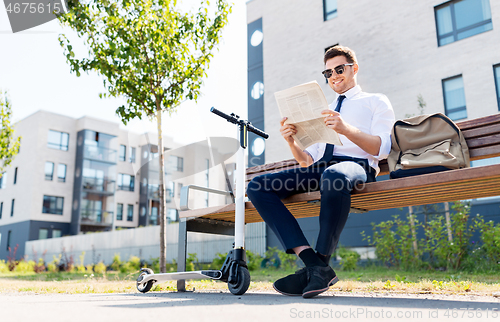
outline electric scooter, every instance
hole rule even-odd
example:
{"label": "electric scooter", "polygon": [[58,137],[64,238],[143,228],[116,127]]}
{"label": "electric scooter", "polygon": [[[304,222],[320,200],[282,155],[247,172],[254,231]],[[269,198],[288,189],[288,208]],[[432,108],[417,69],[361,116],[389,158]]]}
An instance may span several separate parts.
{"label": "electric scooter", "polygon": [[[262,138],[267,139],[270,135],[255,127],[248,120],[240,120],[238,116],[233,113],[228,115],[212,107],[210,111],[215,114],[238,126],[239,132],[239,140],[240,146],[237,152],[236,174],[235,211],[235,239],[232,250],[228,254],[220,270],[206,270],[185,272],[165,273],[155,274],[150,268],[143,268],[136,282],[137,290],[143,293],[150,291],[154,283],[159,283],[170,280],[201,279],[206,279],[219,280],[228,283],[228,288],[233,295],[242,295],[247,291],[250,284],[250,276],[246,262],[246,255],[244,246],[245,234],[245,151],[248,144],[248,131],[254,133]],[[181,206],[181,210],[187,209],[188,192],[190,187],[202,191],[219,193],[233,196],[230,186],[228,191],[221,191],[204,187],[190,186],[182,187],[181,198],[185,200],[186,204]],[[182,198],[183,193],[187,198]]]}

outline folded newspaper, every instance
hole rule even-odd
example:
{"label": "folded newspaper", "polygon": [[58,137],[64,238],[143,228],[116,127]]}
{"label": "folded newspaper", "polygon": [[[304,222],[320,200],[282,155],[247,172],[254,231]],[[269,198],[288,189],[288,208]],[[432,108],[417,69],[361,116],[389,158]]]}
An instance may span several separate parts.
{"label": "folded newspaper", "polygon": [[325,116],[320,113],[329,108],[326,98],[318,82],[315,81],[303,84],[275,93],[275,98],[277,102],[281,117],[287,117],[285,124],[294,124],[298,132],[293,137],[298,146],[303,150],[313,144],[322,142],[337,145],[342,145],[337,132],[327,127],[324,123]]}

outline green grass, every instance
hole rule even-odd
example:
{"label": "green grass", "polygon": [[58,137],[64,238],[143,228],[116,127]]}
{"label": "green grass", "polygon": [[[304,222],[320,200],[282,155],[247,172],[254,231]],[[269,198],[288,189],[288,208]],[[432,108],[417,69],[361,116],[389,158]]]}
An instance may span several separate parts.
{"label": "green grass", "polygon": [[[354,271],[344,271],[336,269],[340,282],[331,288],[330,292],[352,292],[357,293],[386,292],[410,294],[432,293],[439,294],[447,294],[492,295],[500,290],[500,272],[480,273],[475,273],[448,271],[414,271],[390,269],[383,267],[370,266],[366,267],[359,267]],[[108,272],[104,274],[68,273],[46,273],[34,274],[4,273],[0,275],[0,292],[65,293],[73,294],[86,293],[136,293],[135,280],[140,272],[128,273]],[[274,292],[272,285],[274,281],[295,271],[294,269],[277,269],[272,268],[251,271],[251,280],[250,291],[259,291]],[[187,289],[195,289],[201,291],[227,291],[227,284],[219,281],[205,280],[192,280],[187,282]],[[176,291],[176,281],[172,281],[155,285],[154,292]]]}

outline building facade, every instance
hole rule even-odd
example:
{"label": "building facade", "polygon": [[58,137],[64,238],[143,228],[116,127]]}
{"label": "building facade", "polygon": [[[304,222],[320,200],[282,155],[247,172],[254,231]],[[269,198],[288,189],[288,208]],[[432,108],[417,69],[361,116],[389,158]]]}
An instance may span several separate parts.
{"label": "building facade", "polygon": [[[359,65],[358,82],[365,92],[385,94],[391,102],[398,120],[413,115],[441,112],[457,122],[498,113],[500,109],[500,2],[495,0],[472,0],[372,1],[322,0],[306,1],[250,0],[247,4],[248,48],[249,62],[248,70],[249,116],[263,123],[263,128],[271,137],[265,141],[264,158],[266,163],[294,158],[279,132],[280,117],[274,93],[306,82],[318,81],[329,103],[334,99],[335,93],[330,89],[321,72],[324,68],[323,55],[329,47],[339,44],[352,48],[356,53]],[[393,214],[404,214],[409,211],[388,210],[351,215],[340,242],[350,246],[367,246],[358,233],[362,231],[371,231],[370,223],[390,219]],[[472,213],[479,209],[497,222],[500,218],[498,197],[473,201]],[[317,218],[300,220],[312,245],[317,234]],[[497,158],[473,162],[472,166],[500,162]],[[268,246],[280,245],[268,229]]]}
{"label": "building facade", "polygon": [[[16,259],[29,251],[24,248],[27,241],[98,232],[149,226],[159,224],[158,161],[157,135],[151,133],[139,134],[120,129],[119,124],[88,117],[76,119],[40,110],[15,124],[16,136],[22,136],[20,152],[0,179],[0,259],[5,259],[17,249]],[[184,149],[170,138],[164,137],[166,181],[167,222],[178,222],[180,189],[188,183],[215,188],[225,189],[225,181],[210,163],[209,149]],[[226,203],[225,197],[193,192],[189,205],[193,208]],[[217,156],[217,149],[211,152]]]}

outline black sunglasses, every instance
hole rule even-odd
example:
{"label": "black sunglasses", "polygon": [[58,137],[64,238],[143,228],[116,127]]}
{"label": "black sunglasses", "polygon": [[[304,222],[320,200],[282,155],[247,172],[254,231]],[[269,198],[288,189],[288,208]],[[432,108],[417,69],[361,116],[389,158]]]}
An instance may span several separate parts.
{"label": "black sunglasses", "polygon": [[[339,75],[343,74],[345,70],[345,66],[352,66],[355,64],[351,63],[347,63],[334,67],[334,69],[335,73]],[[322,73],[326,79],[329,79],[333,74],[333,73],[332,69],[327,69],[322,72]]]}

